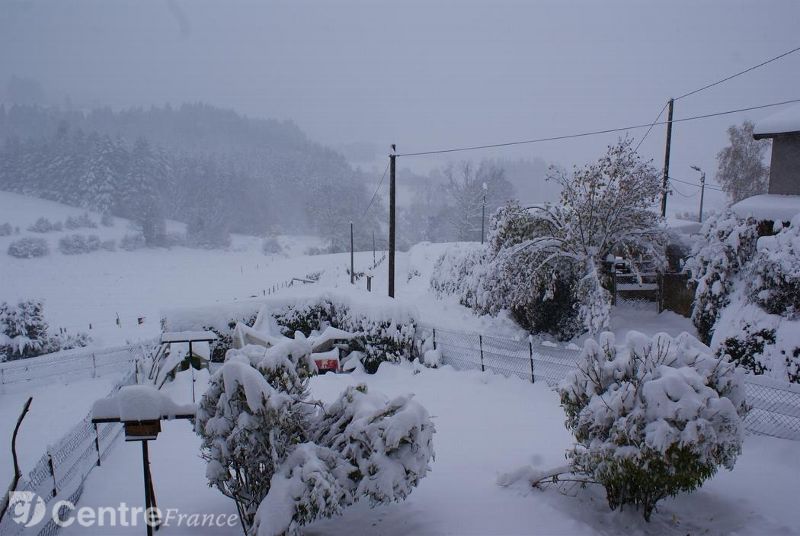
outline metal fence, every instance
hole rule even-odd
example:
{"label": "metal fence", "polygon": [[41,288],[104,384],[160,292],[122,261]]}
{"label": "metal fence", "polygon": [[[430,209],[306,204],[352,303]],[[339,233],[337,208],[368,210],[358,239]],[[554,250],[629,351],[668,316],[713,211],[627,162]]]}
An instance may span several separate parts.
{"label": "metal fence", "polygon": [[[49,447],[26,477],[21,478],[16,491],[21,492],[31,492],[44,501],[46,515],[43,522],[29,528],[14,521],[10,509],[0,523],[0,535],[5,536],[32,535],[41,536],[50,536],[56,534],[60,528],[49,515],[55,502],[61,500],[66,500],[75,504],[83,493],[84,483],[93,468],[100,465],[106,458],[111,447],[121,435],[122,425],[118,423],[111,423],[94,425],[91,421],[91,413],[87,415],[59,440]],[[123,386],[136,383],[137,379],[137,366],[130,366],[124,378],[114,386],[111,395]],[[126,363],[135,362],[142,357],[138,347],[128,347],[129,358]]]}
{"label": "metal fence", "polygon": [[84,348],[48,354],[43,356],[0,363],[0,393],[24,390],[31,386],[67,380],[83,378],[94,378],[111,373],[128,371],[136,358],[147,352],[152,343],[147,342],[94,350]]}
{"label": "metal fence", "polygon": [[[450,365],[459,370],[487,370],[507,376],[515,376],[533,383],[544,381],[552,388],[565,378],[568,372],[576,368],[580,354],[580,350],[478,334],[422,326],[422,338],[431,338],[436,349],[441,351],[443,363]],[[747,375],[745,384],[747,400],[751,408],[744,421],[747,432],[800,441],[800,386],[771,381]]]}

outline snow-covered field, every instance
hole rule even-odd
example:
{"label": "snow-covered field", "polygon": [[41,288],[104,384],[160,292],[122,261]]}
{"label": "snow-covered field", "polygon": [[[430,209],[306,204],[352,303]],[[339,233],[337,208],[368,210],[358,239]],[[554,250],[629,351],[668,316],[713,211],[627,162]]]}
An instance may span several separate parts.
{"label": "snow-covered field", "polygon": [[[637,512],[609,512],[601,490],[585,489],[572,498],[551,490],[540,492],[518,484],[504,489],[497,484],[498,475],[529,464],[542,469],[564,463],[564,452],[571,442],[556,395],[545,386],[483,373],[422,369],[406,366],[382,366],[377,375],[325,375],[312,381],[313,396],[330,401],[347,385],[360,381],[388,395],[413,393],[436,419],[434,469],[404,503],[372,509],[361,503],[338,518],[319,522],[308,528],[308,534],[405,534],[787,534],[800,533],[795,513],[800,470],[800,442],[749,436],[734,472],[722,471],[694,494],[664,501],[651,524],[644,523]],[[268,289],[292,278],[323,271],[320,281],[313,288],[351,289],[353,293],[366,292],[364,279],[351,288],[347,273],[349,254],[304,256],[305,249],[320,244],[310,237],[281,237],[282,242],[295,244],[280,255],[264,255],[257,237],[236,236],[230,250],[207,250],[182,247],[63,255],[55,247],[60,233],[41,235],[50,242],[51,255],[40,259],[16,259],[5,254],[9,241],[30,234],[23,230],[41,215],[57,221],[84,211],[0,191],[0,224],[6,221],[22,229],[21,235],[0,238],[0,302],[35,297],[45,298],[45,314],[52,328],[88,331],[98,347],[153,337],[160,331],[159,320],[162,309],[257,299]],[[23,468],[30,468],[48,446],[85,415],[94,400],[108,393],[116,378],[110,377],[35,388],[32,392],[0,395],[0,439],[5,443],[27,393],[35,397],[20,438]],[[199,440],[186,421],[167,423],[159,439],[152,444],[151,455],[159,507],[191,512],[235,513],[234,503],[206,485],[203,461],[198,457]],[[430,294],[428,283],[434,262],[447,245],[423,244],[398,255],[397,298],[417,311],[421,321],[446,328],[511,336],[522,334],[508,318],[480,318],[451,300],[439,301]],[[138,443],[119,443],[105,464],[90,475],[80,505],[142,504],[141,452]],[[620,341],[631,328],[647,333],[693,331],[689,320],[671,313],[658,314],[653,305],[626,305],[615,308],[611,324]],[[162,534],[240,534],[239,526],[224,530],[164,527]],[[117,219],[114,227],[75,231],[117,239],[128,232],[127,223]],[[72,528],[64,534],[139,534],[143,529]],[[373,292],[386,294],[385,263],[374,273]],[[11,473],[4,446],[0,449],[0,485],[5,485]],[[372,262],[372,251],[356,254],[356,270],[364,270]]]}

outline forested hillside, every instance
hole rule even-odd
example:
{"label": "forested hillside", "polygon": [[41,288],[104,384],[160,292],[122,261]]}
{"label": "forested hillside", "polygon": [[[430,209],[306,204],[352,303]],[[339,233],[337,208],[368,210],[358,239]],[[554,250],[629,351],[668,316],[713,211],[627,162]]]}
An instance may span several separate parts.
{"label": "forested hillside", "polygon": [[[188,104],[175,108],[169,106],[117,111],[102,109],[84,112],[29,106],[0,107],[0,189],[33,195],[132,219],[140,224],[148,243],[156,244],[163,239],[163,220],[167,217],[186,222],[189,238],[202,245],[223,245],[230,232],[261,234],[273,231],[311,232],[328,239],[336,250],[349,238],[349,221],[360,218],[370,196],[362,177],[338,153],[308,140],[301,130],[291,122],[247,118],[233,112],[202,104]],[[365,238],[378,228],[380,210],[373,210],[357,229]]]}

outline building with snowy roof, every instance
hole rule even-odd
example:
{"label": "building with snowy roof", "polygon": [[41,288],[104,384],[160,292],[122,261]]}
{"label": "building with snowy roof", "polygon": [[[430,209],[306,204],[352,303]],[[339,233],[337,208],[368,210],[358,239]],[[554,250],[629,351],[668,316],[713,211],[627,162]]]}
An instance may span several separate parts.
{"label": "building with snowy roof", "polygon": [[781,111],[766,118],[754,126],[754,139],[772,139],[772,147],[768,193],[754,196],[734,204],[731,208],[741,217],[753,217],[759,220],[787,222],[792,220],[795,215],[800,214],[800,104]]}

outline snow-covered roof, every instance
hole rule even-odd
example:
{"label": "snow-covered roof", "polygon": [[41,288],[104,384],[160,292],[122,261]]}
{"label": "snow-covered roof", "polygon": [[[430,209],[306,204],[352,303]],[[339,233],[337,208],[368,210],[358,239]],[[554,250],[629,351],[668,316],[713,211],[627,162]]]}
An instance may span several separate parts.
{"label": "snow-covered roof", "polygon": [[795,132],[800,132],[800,104],[784,109],[763,119],[756,124],[754,130],[754,137],[758,138],[765,137],[775,134]]}
{"label": "snow-covered roof", "polygon": [[161,343],[164,343],[198,341],[213,341],[218,339],[217,335],[211,331],[184,331],[180,332],[168,332],[162,333],[161,338]]}
{"label": "snow-covered roof", "polygon": [[173,418],[180,416],[195,415],[196,409],[193,404],[183,405],[175,403],[169,396],[150,385],[133,385],[123,387],[114,395],[95,401],[92,410],[92,420],[118,420],[124,422],[156,420]]}
{"label": "snow-covered roof", "polygon": [[800,214],[800,195],[761,194],[743,200],[731,206],[731,208],[739,217],[743,218],[752,217],[758,220],[783,221],[791,221],[795,215]]}

